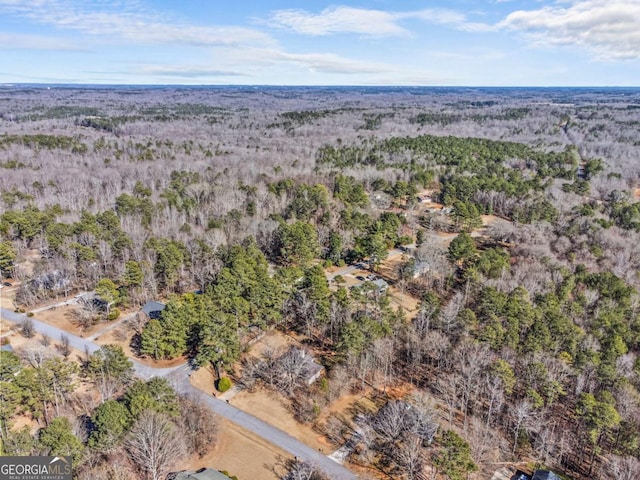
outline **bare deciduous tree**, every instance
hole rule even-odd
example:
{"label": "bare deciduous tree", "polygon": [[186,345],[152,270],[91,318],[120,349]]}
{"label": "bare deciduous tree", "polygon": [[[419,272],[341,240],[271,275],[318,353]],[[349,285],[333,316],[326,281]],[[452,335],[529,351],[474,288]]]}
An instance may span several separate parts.
{"label": "bare deciduous tree", "polygon": [[198,400],[186,399],[182,399],[181,404],[182,415],[180,420],[181,434],[185,440],[188,452],[195,452],[201,457],[207,453],[214,445],[217,437],[218,427],[215,416],[207,407]]}
{"label": "bare deciduous tree", "polygon": [[605,478],[612,480],[635,480],[640,478],[640,462],[638,459],[631,456],[624,457],[616,456],[612,456],[607,459],[604,468]]}
{"label": "bare deciduous tree", "polygon": [[46,360],[52,358],[52,351],[48,349],[43,345],[35,345],[24,348],[22,355],[25,360],[34,368],[41,368]]}
{"label": "bare deciduous tree", "polygon": [[310,462],[304,462],[295,460],[288,466],[288,472],[280,478],[283,480],[327,480],[327,477],[324,476],[319,468]]}
{"label": "bare deciduous tree", "polygon": [[35,329],[33,321],[29,318],[27,318],[22,322],[21,327],[21,332],[24,337],[28,338],[32,338],[36,334]]}
{"label": "bare deciduous tree", "polygon": [[66,334],[61,334],[60,340],[60,344],[59,348],[61,353],[65,359],[69,357],[71,353],[70,342],[69,338]]}
{"label": "bare deciduous tree", "polygon": [[399,446],[398,450],[395,454],[398,463],[402,468],[408,480],[420,479],[424,466],[424,450],[422,447],[422,439],[417,436],[411,435],[408,439]]}
{"label": "bare deciduous tree", "polygon": [[165,415],[151,410],[144,411],[132,428],[125,443],[126,450],[133,461],[146,477],[152,480],[162,480],[168,472],[171,466],[176,464],[186,451],[184,441],[171,419]]}
{"label": "bare deciduous tree", "polygon": [[512,454],[514,454],[518,443],[518,438],[522,429],[526,429],[530,420],[531,420],[534,410],[532,404],[526,399],[519,401],[512,406],[509,413],[512,425],[512,431],[514,436]]}

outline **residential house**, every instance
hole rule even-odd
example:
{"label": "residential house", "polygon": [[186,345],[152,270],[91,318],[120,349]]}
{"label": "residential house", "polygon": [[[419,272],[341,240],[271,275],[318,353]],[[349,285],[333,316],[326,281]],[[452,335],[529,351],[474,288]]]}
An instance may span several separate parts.
{"label": "residential house", "polygon": [[209,468],[203,468],[196,472],[184,471],[171,473],[167,475],[166,480],[228,480],[231,478],[226,475],[216,470]]}
{"label": "residential house", "polygon": [[552,472],[547,470],[536,470],[531,480],[561,480],[559,476]]}
{"label": "residential house", "polygon": [[312,385],[322,374],[324,370],[324,367],[316,362],[314,358],[303,349],[303,361],[305,365],[304,371],[305,375],[305,380],[308,385]]}
{"label": "residential house", "polygon": [[384,293],[388,289],[389,285],[384,279],[380,278],[377,279],[372,281],[372,282],[376,289],[378,293]]}
{"label": "residential house", "polygon": [[537,470],[531,475],[525,473],[519,470],[511,478],[511,480],[562,480],[559,476],[552,472],[547,470]]}
{"label": "residential house", "polygon": [[110,304],[101,298],[95,291],[84,293],[76,296],[78,303],[85,308],[89,310],[98,312],[107,310]]}
{"label": "residential house", "polygon": [[321,375],[324,371],[324,367],[316,362],[312,355],[305,349],[296,346],[292,346],[278,357],[278,363],[283,367],[280,372],[283,376],[290,377],[295,377],[297,381],[303,382],[309,385],[313,384]]}
{"label": "residential house", "polygon": [[159,319],[161,312],[165,309],[166,305],[160,302],[156,301],[148,301],[141,309],[140,313],[144,315],[149,319]]}

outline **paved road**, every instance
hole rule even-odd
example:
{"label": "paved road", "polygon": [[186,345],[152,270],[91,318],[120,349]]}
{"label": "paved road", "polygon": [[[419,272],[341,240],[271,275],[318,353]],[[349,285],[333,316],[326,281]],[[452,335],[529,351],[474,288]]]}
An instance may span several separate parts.
{"label": "paved road", "polygon": [[[145,365],[133,359],[132,360],[136,374],[145,380],[157,376],[166,377],[178,392],[201,398],[213,412],[229,420],[263,438],[278,447],[303,460],[312,462],[325,472],[332,480],[357,480],[356,476],[343,466],[284,432],[257,418],[219,399],[205,395],[202,391],[191,385],[189,378],[190,366],[186,364],[170,368],[156,368]],[[69,333],[32,317],[35,330],[42,334],[48,335],[52,340],[60,339],[61,335],[65,335],[69,340],[69,344],[72,348],[92,353],[100,347],[90,340]],[[25,320],[26,316],[0,307],[0,316],[11,322],[20,323]]]}
{"label": "paved road", "polygon": [[310,461],[320,467],[331,479],[350,480],[356,480],[356,476],[334,460],[299,441],[288,434],[224,401],[207,395],[192,385],[185,374],[187,370],[177,370],[166,376],[178,392],[201,399],[215,413],[256,434],[300,459]]}

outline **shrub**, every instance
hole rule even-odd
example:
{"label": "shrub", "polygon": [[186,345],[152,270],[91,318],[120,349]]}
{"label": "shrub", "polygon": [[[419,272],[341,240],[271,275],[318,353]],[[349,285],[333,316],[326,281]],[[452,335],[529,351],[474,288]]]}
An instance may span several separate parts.
{"label": "shrub", "polygon": [[32,312],[28,312],[27,315],[29,317],[33,317],[34,315],[34,313]]}
{"label": "shrub", "polygon": [[216,387],[219,392],[223,393],[227,391],[232,387],[232,383],[230,379],[227,377],[223,377],[219,379],[217,383],[217,387]]}
{"label": "shrub", "polygon": [[27,338],[31,338],[35,336],[35,328],[33,322],[29,317],[22,322],[21,331],[22,335]]}
{"label": "shrub", "polygon": [[110,321],[117,319],[120,315],[120,313],[119,309],[115,308],[108,313],[107,320]]}

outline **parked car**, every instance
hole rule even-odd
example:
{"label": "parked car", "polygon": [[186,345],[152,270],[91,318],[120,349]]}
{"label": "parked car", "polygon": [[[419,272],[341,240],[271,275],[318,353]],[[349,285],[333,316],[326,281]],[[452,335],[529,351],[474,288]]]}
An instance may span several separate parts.
{"label": "parked car", "polygon": [[356,276],[356,279],[360,281],[364,281],[366,280],[365,277],[364,277],[360,275],[361,276]]}

